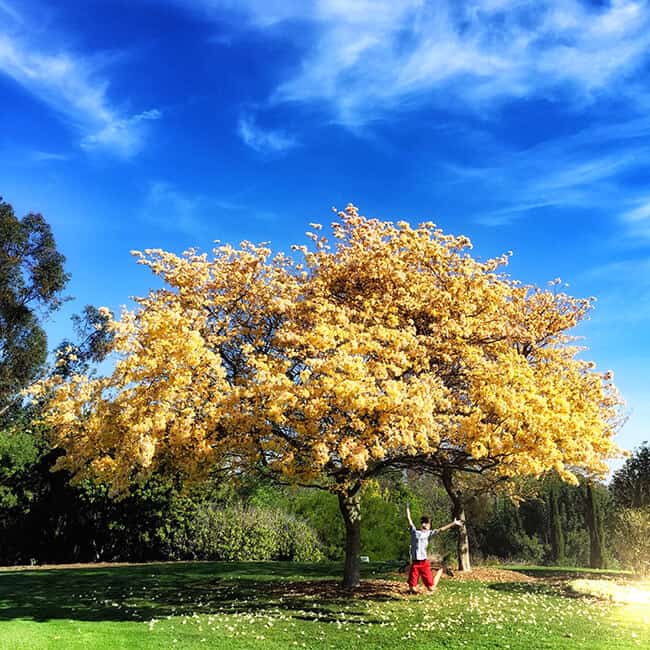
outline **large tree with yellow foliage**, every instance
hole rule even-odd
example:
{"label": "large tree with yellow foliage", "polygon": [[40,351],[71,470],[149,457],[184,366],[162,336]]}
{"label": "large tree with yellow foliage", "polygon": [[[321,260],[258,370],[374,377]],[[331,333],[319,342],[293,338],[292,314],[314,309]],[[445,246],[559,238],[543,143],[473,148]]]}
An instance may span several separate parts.
{"label": "large tree with yellow foliage", "polygon": [[430,223],[414,226],[363,218],[351,205],[332,224],[332,240],[322,236],[315,224],[310,246],[295,246],[293,255],[273,254],[269,248],[248,243],[216,247],[211,258],[192,249],[180,256],[157,249],[137,253],[138,259],[167,285],[150,293],[113,323],[117,360],[110,376],[57,378],[39,387],[47,396],[45,416],[57,444],[67,451],[58,463],[78,475],[109,481],[117,492],[155,470],[171,468],[194,480],[217,472],[260,471],[285,482],[322,488],[337,494],[347,533],[344,584],[353,588],[359,582],[360,490],[366,481],[391,466],[420,466],[439,471],[489,472],[505,477],[542,474],[552,468],[569,481],[577,468],[597,474],[607,470],[603,460],[617,451],[612,441],[620,403],[609,374],[596,371],[593,363],[582,360],[567,333],[590,310],[590,300],[575,299],[555,290],[521,285],[502,273],[508,256],[481,262],[470,255],[468,238],[446,235]]}

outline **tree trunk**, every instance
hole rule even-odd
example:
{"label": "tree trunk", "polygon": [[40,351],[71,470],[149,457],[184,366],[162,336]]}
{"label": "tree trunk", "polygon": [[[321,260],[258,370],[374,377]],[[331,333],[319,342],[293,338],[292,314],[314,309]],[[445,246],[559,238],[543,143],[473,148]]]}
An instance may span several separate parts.
{"label": "tree trunk", "polygon": [[463,501],[461,491],[455,488],[453,484],[453,475],[452,470],[444,470],[442,476],[442,482],[452,503],[452,515],[454,519],[458,519],[462,521],[462,526],[458,527],[457,538],[458,571],[470,572],[471,568],[469,548],[469,541],[465,519],[465,514]]}
{"label": "tree trunk", "polygon": [[459,571],[470,572],[471,568],[469,548],[469,539],[465,519],[465,512],[463,507],[459,509],[454,508],[454,518],[460,519],[463,523],[461,527],[458,528],[457,537],[457,544],[458,566]]}
{"label": "tree trunk", "polygon": [[352,489],[344,493],[338,493],[339,505],[344,520],[346,533],[343,587],[353,589],[358,587],[360,583],[360,561],[361,541],[360,534],[361,530],[360,503],[360,486],[358,485]]}
{"label": "tree trunk", "polygon": [[601,531],[600,513],[596,501],[592,483],[587,483],[586,487],[585,502],[585,520],[589,531],[590,541],[590,568],[603,568],[602,536]]}

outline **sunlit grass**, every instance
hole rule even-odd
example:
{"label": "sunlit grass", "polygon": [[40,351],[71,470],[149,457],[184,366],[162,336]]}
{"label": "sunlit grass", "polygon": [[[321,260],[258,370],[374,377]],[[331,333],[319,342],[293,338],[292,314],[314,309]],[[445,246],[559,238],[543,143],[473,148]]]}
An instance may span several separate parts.
{"label": "sunlit grass", "polygon": [[600,580],[580,579],[569,582],[568,587],[574,592],[608,600],[621,606],[614,608],[610,617],[610,626],[621,626],[621,629],[632,628],[630,634],[633,639],[638,639],[641,643],[641,637],[632,629],[641,625],[645,630],[650,629],[650,582],[637,581],[633,583],[621,584],[611,580]]}
{"label": "sunlit grass", "polygon": [[602,580],[578,579],[568,583],[569,588],[578,593],[609,599],[614,602],[631,604],[650,605],[650,583],[620,584],[614,581]]}
{"label": "sunlit grass", "polygon": [[[362,599],[323,594],[318,583],[311,592],[289,587],[302,580],[337,580],[341,568],[336,564],[306,565],[283,563],[191,563],[87,570],[34,571],[0,574],[0,648],[4,650],[148,648],[217,648],[224,650],[306,648],[410,648],[421,649],[501,648],[534,650],[548,648],[616,649],[650,647],[650,624],[627,609],[641,605],[619,604],[605,598],[578,595],[556,581],[515,582],[494,584],[468,580],[444,579],[435,595],[402,596]],[[365,577],[396,577],[385,565],[364,565]]]}

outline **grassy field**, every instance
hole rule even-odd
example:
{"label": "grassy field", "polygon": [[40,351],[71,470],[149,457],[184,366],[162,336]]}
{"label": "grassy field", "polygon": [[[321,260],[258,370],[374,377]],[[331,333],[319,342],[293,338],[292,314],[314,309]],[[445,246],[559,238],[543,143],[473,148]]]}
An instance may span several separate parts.
{"label": "grassy field", "polygon": [[340,567],[331,563],[313,566],[284,563],[179,563],[122,567],[16,571],[0,572],[0,646],[1,650],[180,648],[258,649],[283,648],[435,648],[506,649],[583,648],[609,650],[621,648],[650,648],[650,612],[647,605],[636,603],[615,603],[570,591],[562,577],[540,578],[541,568],[532,582],[444,579],[435,595],[405,596],[402,581],[387,565],[364,565],[365,578],[377,581],[367,584],[363,598],[346,598],[336,586]]}

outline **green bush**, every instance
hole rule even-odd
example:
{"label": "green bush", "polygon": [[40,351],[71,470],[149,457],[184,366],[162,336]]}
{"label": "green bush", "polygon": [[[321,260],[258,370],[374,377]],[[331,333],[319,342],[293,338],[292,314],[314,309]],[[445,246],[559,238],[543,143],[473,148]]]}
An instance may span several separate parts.
{"label": "green bush", "polygon": [[590,545],[589,532],[584,529],[577,529],[566,532],[566,547],[565,556],[568,565],[589,567],[590,557],[589,558]]}
{"label": "green bush", "polygon": [[[321,549],[324,557],[330,560],[338,560],[344,556],[345,530],[336,495],[325,491],[301,488],[287,488],[260,486],[250,498],[250,502],[261,507],[269,507],[274,506],[291,514],[296,518],[307,523],[310,529],[314,531],[321,544]],[[362,532],[364,526],[362,509]]]}
{"label": "green bush", "polygon": [[[363,490],[361,508],[361,554],[368,556],[373,560],[407,560],[409,551],[409,537],[404,507],[407,498],[400,489],[399,485],[388,484],[384,487],[378,483],[372,483]],[[321,541],[324,556],[331,560],[341,560],[344,556],[345,540],[345,530],[336,495],[322,490],[315,490],[296,487],[284,488],[266,485],[257,485],[249,496],[249,502],[260,507],[274,506],[291,513],[299,519],[306,521]],[[419,502],[415,500],[415,509],[420,512]]]}
{"label": "green bush", "polygon": [[614,545],[614,551],[617,557],[621,561],[622,565],[635,571],[644,576],[650,575],[650,505],[642,508],[624,508],[615,513],[612,534]]}
{"label": "green bush", "polygon": [[167,555],[172,559],[189,559],[231,561],[273,560],[320,561],[322,556],[319,540],[308,524],[281,510],[236,505],[199,504],[188,517],[186,513],[182,521],[172,522],[167,543]]}

